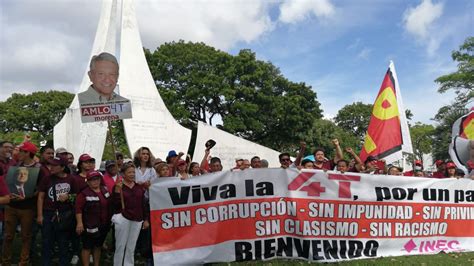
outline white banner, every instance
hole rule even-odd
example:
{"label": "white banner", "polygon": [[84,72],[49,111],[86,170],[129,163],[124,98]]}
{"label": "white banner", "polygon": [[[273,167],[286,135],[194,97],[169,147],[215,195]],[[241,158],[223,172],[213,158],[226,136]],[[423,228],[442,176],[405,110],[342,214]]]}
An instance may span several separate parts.
{"label": "white banner", "polygon": [[124,99],[120,101],[113,101],[106,103],[89,103],[85,104],[81,103],[81,119],[83,123],[97,122],[119,120],[132,118],[132,110],[130,101],[128,99]]}
{"label": "white banner", "polygon": [[175,178],[160,178],[150,187],[152,238],[155,265],[192,264],[284,258],[326,262],[377,257],[428,254],[447,252],[474,251],[474,181],[467,179],[442,179],[373,175],[350,173],[344,174],[314,170],[301,172],[294,169],[250,169],[243,171],[214,173],[186,180]]}

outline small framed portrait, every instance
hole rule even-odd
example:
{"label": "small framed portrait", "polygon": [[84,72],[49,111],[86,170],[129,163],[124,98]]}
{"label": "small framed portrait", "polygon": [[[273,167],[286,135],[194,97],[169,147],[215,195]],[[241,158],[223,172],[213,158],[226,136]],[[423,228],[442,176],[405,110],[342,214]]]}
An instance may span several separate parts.
{"label": "small framed portrait", "polygon": [[29,167],[13,166],[9,168],[6,179],[7,183],[10,193],[15,194],[19,197],[23,198],[27,198],[33,196],[35,191],[38,177],[40,168],[38,167]]}

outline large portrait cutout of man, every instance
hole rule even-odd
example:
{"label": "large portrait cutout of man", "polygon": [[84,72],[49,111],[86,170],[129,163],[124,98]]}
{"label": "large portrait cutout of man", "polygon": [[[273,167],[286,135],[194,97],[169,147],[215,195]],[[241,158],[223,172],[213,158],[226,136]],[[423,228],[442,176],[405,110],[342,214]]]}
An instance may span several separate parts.
{"label": "large portrait cutout of man", "polygon": [[87,90],[78,94],[78,98],[81,109],[81,119],[83,123],[131,118],[131,105],[129,100],[119,95],[115,91],[117,85],[119,74],[119,67],[118,62],[114,55],[104,52],[100,54],[93,56],[90,63],[90,69],[88,73],[91,83],[92,83]]}
{"label": "large portrait cutout of man", "polygon": [[11,194],[15,194],[19,198],[28,198],[33,196],[34,194],[40,169],[37,167],[32,168],[30,167],[20,167],[14,166],[9,168],[7,175],[6,181],[7,181],[8,188]]}

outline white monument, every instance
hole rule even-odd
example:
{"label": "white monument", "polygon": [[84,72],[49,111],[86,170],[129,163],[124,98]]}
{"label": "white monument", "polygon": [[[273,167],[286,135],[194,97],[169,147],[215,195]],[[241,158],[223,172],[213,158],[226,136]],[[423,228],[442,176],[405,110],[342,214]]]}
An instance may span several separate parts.
{"label": "white monument", "polygon": [[[190,142],[191,131],[179,125],[174,119],[165,106],[158,92],[146,62],[138,29],[133,0],[123,0],[120,33],[121,37],[118,49],[120,53],[119,60],[120,64],[119,89],[115,91],[132,101],[133,119],[124,120],[125,133],[131,154],[141,146],[148,146],[156,156],[163,157],[172,149],[186,153]],[[54,128],[54,139],[55,147],[64,147],[77,158],[83,153],[88,153],[99,161],[102,157],[107,132],[107,122],[82,123],[81,118],[77,93],[74,99],[63,118]],[[117,55],[116,51],[117,27],[117,0],[104,0],[93,47],[90,57],[104,51]],[[87,69],[78,92],[83,92],[89,87],[90,83]]]}
{"label": "white monument", "polygon": [[[82,123],[77,93],[70,106],[66,111],[66,113],[59,123],[54,126],[54,142],[55,148],[62,147],[66,148],[69,152],[73,153],[76,159],[83,153],[88,153],[99,161],[102,157],[103,151],[106,139],[107,129],[107,123],[103,122],[89,123]],[[104,51],[115,54],[117,30],[116,26],[117,22],[117,0],[104,0],[102,6],[101,13],[94,42],[90,57]],[[86,91],[90,84],[90,80],[87,74],[88,70],[86,69],[80,86],[76,93]]]}
{"label": "white monument", "polygon": [[129,148],[132,153],[143,145],[149,147],[155,156],[164,159],[170,150],[187,153],[191,137],[191,130],[184,128],[176,121],[168,110],[159,94],[154,81],[148,67],[139,33],[133,0],[123,0],[123,5],[120,50],[120,76],[119,78],[121,95],[131,100],[132,106],[133,118],[124,120],[125,133]]}

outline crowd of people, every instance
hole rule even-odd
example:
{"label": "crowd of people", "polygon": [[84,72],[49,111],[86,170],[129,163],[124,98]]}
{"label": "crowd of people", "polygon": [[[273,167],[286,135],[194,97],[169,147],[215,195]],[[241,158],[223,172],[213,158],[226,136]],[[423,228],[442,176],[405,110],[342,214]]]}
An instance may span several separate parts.
{"label": "crowd of people", "polygon": [[[236,158],[233,169],[223,169],[219,157],[212,157],[208,148],[200,163],[192,161],[190,157],[171,149],[164,160],[155,157],[149,148],[143,146],[135,152],[132,158],[126,158],[120,153],[115,153],[115,160],[104,161],[102,170],[96,160],[88,154],[82,154],[75,163],[73,155],[63,148],[54,149],[44,145],[39,151],[36,145],[27,141],[18,146],[8,141],[1,141],[0,146],[0,204],[5,208],[0,214],[0,218],[3,223],[1,265],[10,265],[12,261],[12,245],[17,229],[21,238],[21,248],[19,265],[28,265],[38,233],[41,231],[42,246],[41,259],[43,265],[51,265],[55,251],[61,265],[78,262],[80,256],[84,266],[91,261],[98,266],[107,234],[112,235],[114,247],[105,247],[113,252],[114,265],[134,265],[136,250],[143,257],[148,265],[152,265],[151,232],[149,220],[150,209],[148,189],[155,179],[163,177],[173,177],[185,180],[201,175],[225,170],[234,171],[250,171],[247,169],[268,167],[268,162],[256,155],[251,158]],[[435,161],[437,171],[430,173],[424,172],[422,161],[415,161],[413,170],[405,172],[399,166],[385,165],[384,161],[370,155],[363,163],[351,148],[344,149],[351,159],[345,159],[338,140],[333,139],[335,158],[327,159],[323,149],[316,149],[308,157],[305,143],[301,141],[299,153],[293,162],[289,153],[280,153],[279,160],[281,168],[332,170],[342,172],[353,172],[437,178],[459,178],[464,175],[456,167],[454,163],[440,160]],[[9,191],[6,181],[10,168],[18,172],[18,180],[25,180],[25,169],[39,169],[32,193],[18,193],[18,191]]]}

